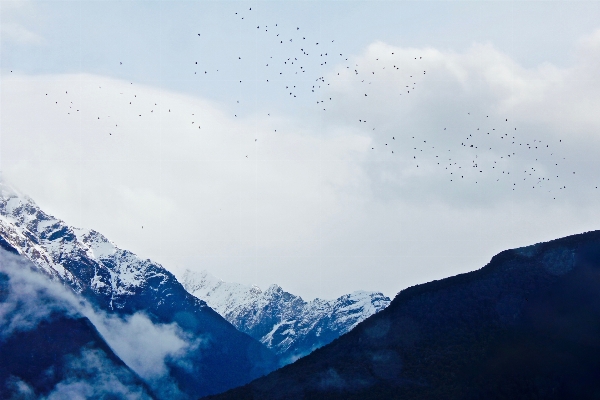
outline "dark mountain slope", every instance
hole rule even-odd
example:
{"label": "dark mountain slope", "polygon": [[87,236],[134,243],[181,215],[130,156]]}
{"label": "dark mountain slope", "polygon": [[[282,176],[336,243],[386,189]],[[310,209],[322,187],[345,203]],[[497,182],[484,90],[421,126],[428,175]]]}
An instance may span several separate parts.
{"label": "dark mountain slope", "polygon": [[447,399],[600,398],[600,258],[600,230],[513,250],[507,250],[493,257],[490,263],[480,270],[409,288],[400,292],[386,309],[364,321],[352,331],[295,363],[249,384],[210,399]]}
{"label": "dark mountain slope", "polygon": [[[80,384],[92,386],[99,380],[110,378],[109,382],[113,385],[115,390],[102,390],[94,389],[98,394],[98,398],[105,396],[116,398],[153,398],[145,383],[118,358],[106,344],[87,318],[73,318],[55,313],[48,321],[44,321],[34,330],[20,333],[0,342],[0,398],[8,398],[17,393],[22,394],[30,390],[37,395],[46,396],[52,392],[57,392],[58,385]],[[90,362],[90,359],[100,363],[101,368],[81,368],[81,362]],[[28,385],[28,390],[21,389],[19,393],[17,382]]]}
{"label": "dark mountain slope", "polygon": [[0,398],[5,399],[61,398],[83,396],[87,398],[140,399],[154,399],[152,392],[139,376],[125,365],[104,340],[91,322],[65,303],[60,304],[47,293],[26,293],[22,295],[35,297],[35,301],[29,302],[22,298],[14,298],[9,275],[3,272],[6,256],[0,253]]}

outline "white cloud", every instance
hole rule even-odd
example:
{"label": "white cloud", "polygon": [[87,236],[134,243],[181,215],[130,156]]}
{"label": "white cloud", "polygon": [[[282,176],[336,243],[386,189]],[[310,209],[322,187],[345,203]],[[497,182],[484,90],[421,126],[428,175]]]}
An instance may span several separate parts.
{"label": "white cloud", "polygon": [[91,320],[105,339],[112,345],[113,349],[123,361],[147,381],[151,381],[163,377],[169,373],[164,361],[184,355],[189,345],[181,331],[176,324],[166,325],[156,325],[142,314],[136,314],[122,319],[116,316],[102,315],[94,314]]}
{"label": "white cloud", "polygon": [[[171,376],[167,363],[186,365],[188,352],[197,350],[202,344],[202,338],[190,337],[175,324],[154,324],[143,312],[123,317],[112,315],[95,309],[87,302],[56,282],[51,282],[46,276],[33,271],[31,263],[0,249],[0,273],[8,275],[9,279],[5,288],[7,295],[0,304],[0,337],[5,338],[23,331],[35,329],[40,322],[49,318],[55,312],[76,317],[84,316],[88,318],[118,357],[134,371],[162,398],[184,398]],[[124,368],[115,366],[97,350],[82,350],[81,354],[72,357],[67,366],[70,375],[55,387],[49,398],[88,398],[103,393],[115,394],[125,398],[144,398],[143,393]],[[15,392],[27,392],[27,382],[11,381]],[[88,377],[82,380],[81,376]]]}
{"label": "white cloud", "polygon": [[[389,295],[408,285],[480,267],[499,250],[594,228],[597,178],[597,164],[600,93],[597,88],[598,33],[580,40],[578,57],[569,68],[544,64],[527,69],[490,44],[476,44],[462,53],[431,48],[404,48],[377,41],[324,76],[331,100],[325,113],[302,109],[301,114],[267,116],[259,106],[257,114],[240,114],[228,105],[93,75],[19,76],[3,80],[3,172],[48,211],[74,225],[98,229],[121,246],[158,261],[177,273],[187,268],[209,269],[227,280],[266,285],[275,282],[308,298],[319,295],[331,297],[360,288],[382,290]],[[520,150],[541,143],[538,153]],[[490,137],[466,138],[478,132]],[[460,144],[475,142],[478,150]]]}
{"label": "white cloud", "polygon": [[[73,295],[57,284],[48,284],[48,279],[40,274],[35,274],[29,269],[31,265],[26,263],[0,249],[0,272],[7,273],[11,278],[9,282],[10,288],[8,295],[0,304],[0,337],[5,338],[19,332],[34,329],[40,322],[49,318],[54,311],[59,311],[68,315],[74,315],[78,313],[78,309],[72,307],[78,302]],[[40,298],[50,297],[51,301],[46,305],[40,303]]]}
{"label": "white cloud", "polygon": [[[4,149],[12,149],[3,157],[4,173],[51,212],[78,226],[92,226],[126,247],[136,242],[132,249],[162,261],[161,246],[156,245],[158,239],[184,244],[193,239],[195,249],[207,255],[246,254],[253,251],[255,237],[261,240],[261,246],[273,247],[264,241],[312,241],[322,222],[322,217],[340,212],[337,205],[338,190],[357,185],[362,175],[358,163],[365,152],[370,138],[333,129],[325,138],[316,137],[308,128],[289,127],[289,121],[264,117],[238,121],[207,101],[91,75],[19,77],[5,80],[4,98],[14,98],[14,102],[3,104],[4,126]],[[286,127],[286,133],[274,133],[278,126]],[[38,117],[30,117],[32,108]],[[162,250],[172,253],[165,245]]]}

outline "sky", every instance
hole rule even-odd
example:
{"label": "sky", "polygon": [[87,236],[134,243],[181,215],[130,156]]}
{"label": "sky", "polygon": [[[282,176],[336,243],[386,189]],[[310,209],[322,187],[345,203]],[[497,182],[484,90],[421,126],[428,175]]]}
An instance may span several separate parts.
{"label": "sky", "polygon": [[186,270],[205,270],[224,280],[267,288],[273,282],[308,301],[316,297],[329,299],[357,290],[378,290],[391,297],[405,287],[481,268],[499,251],[596,229],[600,226],[598,158],[600,147],[600,2],[594,1],[57,1],[0,1],[0,168],[3,178],[36,201],[45,211],[76,227],[98,230],[120,247],[160,263],[179,277]]}

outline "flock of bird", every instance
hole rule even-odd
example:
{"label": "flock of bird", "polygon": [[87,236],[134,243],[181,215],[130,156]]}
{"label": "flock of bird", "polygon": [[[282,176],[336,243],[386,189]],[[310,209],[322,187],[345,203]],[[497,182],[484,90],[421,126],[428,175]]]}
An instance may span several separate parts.
{"label": "flock of bird", "polygon": [[[562,141],[537,138],[525,130],[521,130],[507,117],[501,119],[466,110],[460,118],[465,123],[461,129],[440,126],[437,130],[407,131],[400,127],[393,129],[378,126],[376,115],[367,111],[377,107],[381,90],[371,90],[387,84],[386,91],[393,91],[399,107],[427,83],[426,57],[418,54],[396,53],[392,51],[384,57],[380,55],[360,66],[355,58],[336,50],[335,40],[318,40],[298,26],[282,26],[278,23],[255,24],[256,19],[248,16],[254,11],[250,8],[234,13],[245,32],[257,34],[262,47],[272,52],[265,60],[252,59],[257,63],[253,89],[274,93],[290,107],[310,108],[315,118],[327,118],[327,110],[339,110],[341,96],[330,84],[343,81],[362,89],[352,91],[357,98],[351,100],[356,104],[366,100],[363,114],[346,115],[347,123],[353,124],[353,128],[368,132],[372,139],[368,150],[379,157],[401,158],[406,167],[442,176],[448,181],[479,185],[494,182],[512,191],[535,190],[546,193],[554,199],[567,188],[569,178],[577,172],[565,169],[565,157],[561,156]],[[201,58],[188,69],[195,79],[206,79],[220,70],[204,68]],[[232,117],[237,118],[243,114],[244,98],[240,95],[232,100]],[[123,93],[123,107],[130,107],[140,101],[132,86],[130,93]],[[196,113],[187,116],[190,129],[202,130],[202,122]],[[61,105],[67,104],[67,115],[76,114],[80,110],[68,98],[60,101]],[[159,101],[146,101],[146,115],[152,115],[159,107]],[[248,68],[241,53],[229,63],[238,63],[240,71]],[[113,121],[106,135],[110,137],[120,131],[118,121]],[[247,80],[240,75],[228,78],[242,86]],[[250,135],[247,141],[258,142],[256,135]],[[273,131],[283,133],[286,127],[276,127]],[[196,40],[205,40],[201,33],[197,33]],[[267,113],[268,117],[276,114],[274,110]],[[110,117],[98,115],[97,120]],[[164,112],[172,113],[168,107]]]}
{"label": "flock of bird", "polygon": [[439,137],[448,137],[443,141],[444,147],[413,136],[412,157],[417,167],[419,162],[441,168],[451,182],[467,180],[476,183],[497,182],[512,190],[532,189],[543,190],[555,199],[557,192],[566,189],[565,158],[559,155],[562,139],[553,142],[537,139],[526,133],[521,134],[514,125],[510,124],[508,118],[502,120],[490,121],[488,116],[479,119],[480,124],[471,124],[470,128],[457,130],[444,128],[435,134]]}

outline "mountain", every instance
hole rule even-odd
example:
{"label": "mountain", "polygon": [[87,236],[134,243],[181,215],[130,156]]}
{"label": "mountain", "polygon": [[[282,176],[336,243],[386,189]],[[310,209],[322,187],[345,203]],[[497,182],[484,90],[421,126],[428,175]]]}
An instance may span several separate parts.
{"label": "mountain", "polygon": [[141,313],[149,317],[154,323],[163,325],[174,324],[182,331],[180,337],[188,343],[186,352],[170,358],[167,363],[169,375],[183,395],[193,397],[221,392],[248,382],[271,371],[277,367],[279,360],[271,351],[257,341],[239,331],[202,301],[188,293],[172,274],[160,265],[149,260],[142,260],[132,253],[119,248],[98,232],[73,228],[42,211],[31,199],[5,184],[0,184],[0,246],[12,252],[22,255],[32,261],[40,271],[52,280],[62,283],[100,309],[125,318]]}
{"label": "mountain", "polygon": [[182,278],[182,283],[188,292],[203,300],[238,329],[258,340],[279,355],[285,363],[291,362],[330,342],[354,328],[358,323],[388,306],[391,300],[381,293],[361,291],[357,291],[333,300],[316,299],[307,303],[300,297],[286,292],[276,284],[263,291],[259,287],[224,282],[205,272],[192,272],[187,270]]}
{"label": "mountain", "polygon": [[300,360],[251,383],[209,399],[420,399],[595,399],[600,398],[600,251],[600,230],[501,252],[480,270],[408,288],[400,292],[386,309],[365,320],[350,332]]}
{"label": "mountain", "polygon": [[[45,398],[51,399],[76,398],[154,399],[153,395],[142,379],[117,356],[99,333],[89,319],[82,315],[65,297],[56,295],[63,288],[51,288],[52,282],[40,283],[32,272],[24,273],[34,266],[19,256],[7,254],[4,250],[0,250],[0,361],[0,399],[22,399]],[[15,274],[11,267],[17,265],[20,273]]]}

